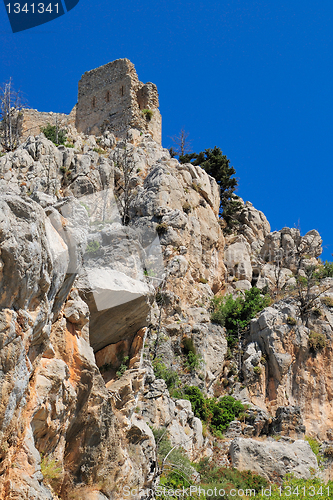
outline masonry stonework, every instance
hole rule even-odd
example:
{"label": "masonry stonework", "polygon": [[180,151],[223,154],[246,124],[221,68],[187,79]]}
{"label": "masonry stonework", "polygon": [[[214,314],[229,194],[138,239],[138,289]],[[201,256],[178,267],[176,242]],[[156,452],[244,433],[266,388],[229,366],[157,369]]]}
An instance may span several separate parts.
{"label": "masonry stonework", "polygon": [[129,128],[135,128],[151,134],[156,142],[161,143],[161,116],[158,109],[159,103],[157,87],[152,83],[143,84],[138,78],[134,65],[127,59],[118,59],[96,69],[84,73],[79,83],[78,100],[76,111],[76,129],[87,134],[101,135],[106,129],[112,132],[117,136],[122,137]]}
{"label": "masonry stonework", "polygon": [[20,135],[22,139],[24,139],[31,135],[38,135],[41,131],[41,129],[45,127],[49,124],[53,126],[58,125],[59,128],[66,128],[71,125],[75,126],[75,119],[76,107],[74,107],[72,111],[69,115],[61,113],[45,112],[40,112],[36,110],[32,109],[22,109],[22,117],[20,127]]}

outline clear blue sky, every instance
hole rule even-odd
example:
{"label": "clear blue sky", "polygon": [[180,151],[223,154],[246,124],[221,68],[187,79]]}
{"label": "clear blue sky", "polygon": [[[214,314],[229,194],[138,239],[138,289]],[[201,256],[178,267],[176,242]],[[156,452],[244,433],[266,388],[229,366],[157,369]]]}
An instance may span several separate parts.
{"label": "clear blue sky", "polygon": [[12,76],[15,86],[25,91],[30,107],[45,111],[69,112],[76,102],[78,81],[84,72],[121,57],[127,57],[135,64],[140,80],[156,82],[159,90],[163,125],[163,144],[167,147],[172,144],[169,138],[183,127],[190,132],[193,149],[197,151],[218,145],[230,159],[239,179],[239,195],[265,213],[273,230],[300,224],[303,234],[314,227],[322,234],[325,248],[322,258],[332,260],[333,247],[332,206],[333,67],[332,62],[333,5],[331,0],[302,0],[274,1],[238,0],[220,1],[152,0],[112,2],[104,0],[81,0],[74,9],[62,17],[42,26],[12,35],[4,6],[0,3],[0,83]]}

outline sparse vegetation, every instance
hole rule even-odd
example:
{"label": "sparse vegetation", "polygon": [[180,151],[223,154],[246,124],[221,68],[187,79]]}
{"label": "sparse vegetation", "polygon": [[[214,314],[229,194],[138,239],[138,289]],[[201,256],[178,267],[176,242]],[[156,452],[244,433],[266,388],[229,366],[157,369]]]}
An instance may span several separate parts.
{"label": "sparse vegetation", "polygon": [[226,327],[228,344],[232,348],[236,345],[239,333],[243,331],[248,325],[251,319],[255,317],[257,313],[269,305],[270,299],[268,296],[262,296],[260,290],[254,287],[249,290],[245,290],[244,295],[239,296],[234,299],[231,294],[226,297],[214,297],[212,302],[213,310],[211,316],[212,321]]}
{"label": "sparse vegetation", "polygon": [[153,116],[153,111],[149,109],[144,109],[143,108],[142,113],[146,119],[147,121],[151,121],[151,120]]}
{"label": "sparse vegetation", "polygon": [[169,389],[176,387],[179,383],[179,378],[177,372],[174,370],[167,368],[165,364],[158,358],[156,358],[153,362],[153,366],[155,377],[159,379],[163,379],[165,381],[168,388]]}
{"label": "sparse vegetation", "polygon": [[262,372],[262,368],[259,366],[255,366],[253,369],[253,370],[255,374],[255,375],[259,376]]}
{"label": "sparse vegetation", "polygon": [[120,378],[125,372],[128,368],[129,360],[129,356],[124,356],[121,364],[119,368],[116,373],[117,377]]}
{"label": "sparse vegetation", "polygon": [[42,456],[41,463],[41,471],[43,475],[45,481],[50,484],[53,485],[58,481],[59,481],[62,475],[62,468],[59,464],[58,461],[48,456]]}
{"label": "sparse vegetation", "polygon": [[0,86],[0,143],[6,151],[13,151],[18,146],[21,129],[23,115],[22,110],[25,106],[25,103],[21,91],[15,91],[13,85],[11,77],[4,85]]}
{"label": "sparse vegetation", "polygon": [[322,303],[326,306],[330,308],[333,308],[333,298],[331,297],[322,297],[321,300]]}
{"label": "sparse vegetation", "polygon": [[[229,498],[230,489],[244,490],[242,491],[250,490],[254,490],[257,495],[262,489],[268,487],[268,481],[264,478],[249,471],[239,471],[233,468],[218,467],[210,458],[204,457],[196,464],[196,468],[200,475],[205,490],[217,488],[217,490],[224,489],[226,493],[226,498]],[[223,498],[217,495],[215,496],[210,496],[210,498],[217,499]]]}
{"label": "sparse vegetation", "polygon": [[288,325],[293,326],[297,324],[297,320],[294,318],[290,316],[288,316],[286,321]]}
{"label": "sparse vegetation", "polygon": [[312,310],[312,314],[317,318],[319,318],[320,317],[322,313],[320,309],[319,308],[315,308],[313,309]]}
{"label": "sparse vegetation", "polygon": [[193,371],[197,370],[200,366],[202,360],[201,356],[197,354],[196,349],[193,342],[193,339],[189,337],[183,337],[182,342],[182,350],[186,357],[186,359],[185,363],[189,370]]}
{"label": "sparse vegetation", "polygon": [[309,336],[308,343],[310,349],[315,352],[322,350],[326,347],[327,342],[326,337],[325,335],[314,331],[311,331],[311,332]]}
{"label": "sparse vegetation", "polygon": [[63,145],[66,143],[67,139],[66,135],[68,130],[64,129],[59,129],[57,125],[53,125],[49,124],[45,127],[41,127],[41,130],[47,139],[51,140],[55,145]]}
{"label": "sparse vegetation", "polygon": [[[181,447],[177,446],[172,446],[167,432],[165,428],[154,429],[153,427],[152,431],[154,435],[157,449],[158,465],[157,471],[160,478],[160,487],[168,489],[175,489],[183,487],[187,488],[194,483],[191,479],[194,470],[193,466]],[[157,497],[163,500],[168,500],[175,498],[168,495],[158,494]],[[195,495],[191,498],[200,500],[198,496]]]}
{"label": "sparse vegetation", "polygon": [[88,242],[86,249],[86,253],[89,254],[93,254],[98,251],[99,247],[100,249],[100,244],[98,241],[94,240]]}
{"label": "sparse vegetation", "polygon": [[207,284],[208,282],[208,280],[204,278],[200,278],[199,281],[199,283],[203,284]]}
{"label": "sparse vegetation", "polygon": [[103,154],[107,152],[103,149],[99,147],[95,147],[94,149],[93,147],[93,151],[99,154]]}
{"label": "sparse vegetation", "polygon": [[333,277],[333,262],[326,261],[322,268],[321,268],[319,272],[321,280],[322,279],[329,277]]}
{"label": "sparse vegetation", "polygon": [[318,463],[319,465],[322,461],[322,457],[320,453],[320,443],[314,438],[309,436],[305,436],[305,439],[309,444],[314,454],[316,455]]}
{"label": "sparse vegetation", "polygon": [[167,223],[163,222],[156,226],[156,230],[159,235],[162,235],[166,233],[169,227]]}
{"label": "sparse vegetation", "polygon": [[190,213],[192,209],[191,205],[187,202],[185,202],[182,207],[183,211],[187,214],[189,214]]}

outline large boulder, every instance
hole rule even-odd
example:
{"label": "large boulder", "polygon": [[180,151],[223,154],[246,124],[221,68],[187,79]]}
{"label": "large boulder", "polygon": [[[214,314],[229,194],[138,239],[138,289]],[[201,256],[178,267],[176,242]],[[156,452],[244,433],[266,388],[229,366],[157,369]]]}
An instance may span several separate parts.
{"label": "large boulder", "polygon": [[291,442],[268,440],[263,442],[248,438],[237,437],[232,442],[230,446],[230,454],[233,466],[240,470],[250,470],[262,476],[271,481],[276,481],[277,478],[283,479],[287,473],[293,473],[295,477],[307,479],[312,476],[311,470],[318,474],[319,470],[316,457],[307,441],[299,440]]}
{"label": "large boulder", "polygon": [[147,317],[149,310],[149,299],[152,293],[151,289],[145,282],[133,279],[120,272],[105,268],[95,268],[91,269],[86,269],[85,279],[79,280],[77,284],[79,288],[81,295],[88,305],[90,312],[90,342],[95,352],[110,344],[114,344],[124,339],[134,337],[137,331],[146,325]]}

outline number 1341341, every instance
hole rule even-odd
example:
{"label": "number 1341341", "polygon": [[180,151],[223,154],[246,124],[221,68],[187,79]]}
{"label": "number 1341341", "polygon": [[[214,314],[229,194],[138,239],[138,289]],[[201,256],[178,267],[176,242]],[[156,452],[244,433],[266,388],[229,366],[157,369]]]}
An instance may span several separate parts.
{"label": "number 1341341", "polygon": [[26,13],[38,14],[49,13],[51,14],[52,12],[59,13],[59,4],[33,3],[32,4],[26,3],[23,6],[19,3],[8,3],[6,6],[8,10],[8,14],[15,13],[15,14]]}

